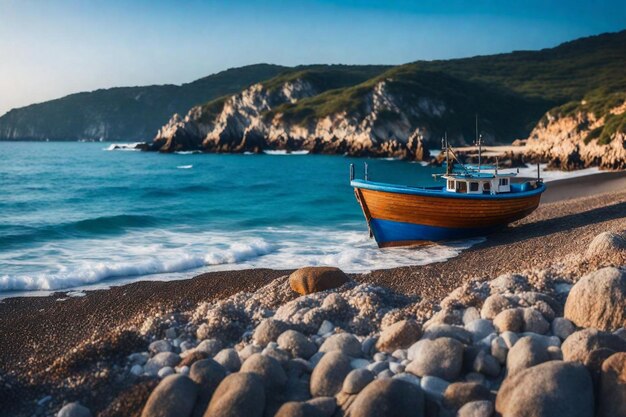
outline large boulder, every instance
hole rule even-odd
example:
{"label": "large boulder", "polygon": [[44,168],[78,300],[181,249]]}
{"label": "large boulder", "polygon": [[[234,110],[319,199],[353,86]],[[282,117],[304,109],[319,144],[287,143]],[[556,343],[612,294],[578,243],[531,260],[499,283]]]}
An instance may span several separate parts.
{"label": "large boulder", "polygon": [[595,329],[585,329],[574,333],[567,338],[562,345],[563,359],[567,361],[573,361],[584,362],[589,354],[596,349],[605,348],[610,349],[616,352],[626,352],[626,341],[618,336],[610,333],[599,331]]}
{"label": "large boulder", "polygon": [[599,407],[597,417],[603,417],[626,416],[626,353],[615,353],[604,361],[602,365],[598,403]]}
{"label": "large boulder", "polygon": [[289,276],[289,281],[291,288],[299,294],[304,295],[339,287],[350,280],[345,273],[339,269],[334,267],[305,267],[297,270]]}
{"label": "large boulder", "polygon": [[583,365],[559,361],[552,361],[529,368],[507,378],[503,383],[497,395],[496,402],[496,411],[505,417],[594,417],[594,400],[592,380],[587,370]]}
{"label": "large boulder", "polygon": [[312,372],[310,382],[310,392],[313,397],[326,396],[333,396],[340,392],[345,378],[351,370],[350,357],[339,351],[332,351],[324,355]]}
{"label": "large boulder", "polygon": [[360,392],[348,410],[351,417],[422,417],[424,412],[424,395],[420,388],[413,384],[399,379],[378,379],[370,384]]}
{"label": "large boulder", "polygon": [[265,391],[261,379],[255,374],[239,372],[231,374],[224,379],[217,388],[204,415],[206,417],[237,417],[241,416],[254,417],[262,417],[265,405]]}
{"label": "large boulder", "polygon": [[464,347],[462,343],[455,339],[445,337],[432,340],[424,339],[414,344],[409,350],[409,358],[411,361],[406,368],[406,371],[418,376],[436,376],[451,381],[458,377],[462,368]]}
{"label": "large boulder", "polygon": [[381,333],[376,344],[376,347],[379,351],[391,353],[399,349],[404,349],[409,347],[419,339],[421,335],[421,329],[418,323],[414,320],[403,320],[390,325],[383,331]]}
{"label": "large boulder", "polygon": [[614,331],[626,325],[626,272],[612,267],[607,267],[586,275],[575,284],[569,294],[565,306],[565,317],[580,327],[590,327],[607,331]]}
{"label": "large boulder", "polygon": [[611,255],[618,254],[626,255],[626,239],[623,235],[623,233],[604,232],[595,237],[587,249],[586,256],[590,258],[610,259]]}
{"label": "large boulder", "polygon": [[143,417],[187,417],[191,416],[196,400],[198,392],[198,387],[189,377],[182,375],[172,375],[163,379],[150,395],[141,415]]}

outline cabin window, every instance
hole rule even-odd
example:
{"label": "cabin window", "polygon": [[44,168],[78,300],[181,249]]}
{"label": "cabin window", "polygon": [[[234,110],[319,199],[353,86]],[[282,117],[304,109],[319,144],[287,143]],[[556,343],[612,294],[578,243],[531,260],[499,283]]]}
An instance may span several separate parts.
{"label": "cabin window", "polygon": [[455,187],[454,180],[448,180],[448,189],[454,189]]}
{"label": "cabin window", "polygon": [[470,182],[469,189],[472,192],[477,192],[479,190],[479,186],[478,182]]}
{"label": "cabin window", "polygon": [[467,191],[467,183],[464,181],[456,181],[456,191],[460,193],[466,193]]}
{"label": "cabin window", "polygon": [[500,186],[507,186],[508,184],[508,178],[500,178],[499,182]]}
{"label": "cabin window", "polygon": [[483,184],[483,189],[484,191],[489,192],[490,190],[490,182],[486,182],[484,183]]}

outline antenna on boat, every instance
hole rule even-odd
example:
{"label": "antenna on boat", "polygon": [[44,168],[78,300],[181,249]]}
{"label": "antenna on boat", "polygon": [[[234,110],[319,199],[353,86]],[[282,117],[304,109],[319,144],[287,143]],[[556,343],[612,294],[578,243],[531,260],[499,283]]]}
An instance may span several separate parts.
{"label": "antenna on boat", "polygon": [[442,139],[442,141],[445,140],[446,161],[446,174],[450,174],[451,173],[449,155],[449,145],[447,135],[447,131],[445,131],[444,138],[446,139]]}
{"label": "antenna on boat", "polygon": [[481,165],[482,159],[481,155],[482,153],[482,134],[479,135],[478,130],[478,117],[476,113],[475,115],[475,133],[476,137],[475,139],[475,143],[478,147],[478,172],[480,173],[481,169]]}
{"label": "antenna on boat", "polygon": [[351,163],[350,166],[350,181],[354,180],[355,169],[354,164],[355,163]]}

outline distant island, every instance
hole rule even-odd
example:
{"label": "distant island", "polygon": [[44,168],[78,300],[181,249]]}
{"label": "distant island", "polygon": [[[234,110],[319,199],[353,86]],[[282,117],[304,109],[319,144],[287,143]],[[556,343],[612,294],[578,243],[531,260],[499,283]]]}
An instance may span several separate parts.
{"label": "distant island", "polygon": [[0,140],[77,140],[144,141],[141,149],[164,152],[189,151],[214,152],[260,152],[264,150],[307,150],[313,153],[326,153],[394,157],[413,160],[426,160],[429,156],[428,148],[438,147],[444,131],[456,144],[471,144],[475,136],[476,114],[484,140],[492,144],[509,144],[518,139],[528,139],[525,152],[528,158],[550,162],[559,169],[575,169],[590,166],[619,170],[626,167],[626,30],[571,41],[550,49],[437,61],[420,61],[398,66],[317,65],[290,67],[262,64],[232,69],[180,86],[173,85],[118,88],[71,95],[63,98],[12,110],[0,118]]}

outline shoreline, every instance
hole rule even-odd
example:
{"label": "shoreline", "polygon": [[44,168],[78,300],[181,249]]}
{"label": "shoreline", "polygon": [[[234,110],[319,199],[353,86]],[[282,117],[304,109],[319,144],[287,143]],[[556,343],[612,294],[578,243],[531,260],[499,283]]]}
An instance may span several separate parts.
{"label": "shoreline", "polygon": [[[596,172],[570,178],[557,179],[547,182],[547,189],[542,196],[540,208],[545,204],[618,191],[626,189],[626,171],[611,171],[607,172]],[[192,279],[210,273],[215,273],[252,270],[266,268],[237,268],[237,264],[226,264],[217,266],[213,271],[199,272],[189,271],[189,276],[183,271],[179,272],[188,276],[171,279],[158,279],[162,274],[108,279],[91,284],[52,290],[27,290],[0,292],[0,301],[13,298],[36,298],[57,296],[61,298],[81,297],[87,292],[99,291],[133,284],[137,282],[178,282]],[[382,271],[399,268],[404,268],[408,266],[398,266],[391,268],[382,269]],[[532,179],[520,176],[519,180]],[[459,256],[448,258],[446,262]],[[373,273],[378,270],[373,270],[366,273]],[[407,267],[417,267],[417,265]],[[462,253],[469,249],[465,249]]]}
{"label": "shoreline", "polygon": [[[106,409],[109,399],[121,396],[123,391],[145,386],[130,380],[117,381],[94,377],[103,362],[123,364],[129,354],[146,349],[148,342],[133,329],[141,328],[149,317],[174,317],[193,310],[200,303],[224,300],[242,291],[252,293],[288,274],[292,270],[248,269],[209,272],[186,279],[170,281],[143,281],[97,290],[88,290],[83,297],[66,297],[68,290],[59,291],[45,297],[11,297],[0,300],[0,375],[0,379],[8,384],[0,388],[0,402],[7,404],[9,415],[32,415],[37,403],[51,395],[57,408],[59,401],[81,399],[99,410]],[[358,284],[370,284],[419,301],[421,306],[427,306],[430,312],[454,289],[462,286],[474,279],[492,279],[502,274],[550,267],[557,260],[565,259],[587,247],[593,238],[602,232],[626,230],[626,190],[541,204],[534,213],[447,261],[419,266],[402,267],[348,275]],[[82,387],[68,387],[64,381],[78,374],[87,381]],[[626,173],[605,176],[619,184],[626,179]],[[146,392],[142,391],[133,402],[144,403]],[[556,186],[554,198],[566,198]],[[297,298],[294,292],[284,302]],[[594,182],[587,179],[587,186]]]}

